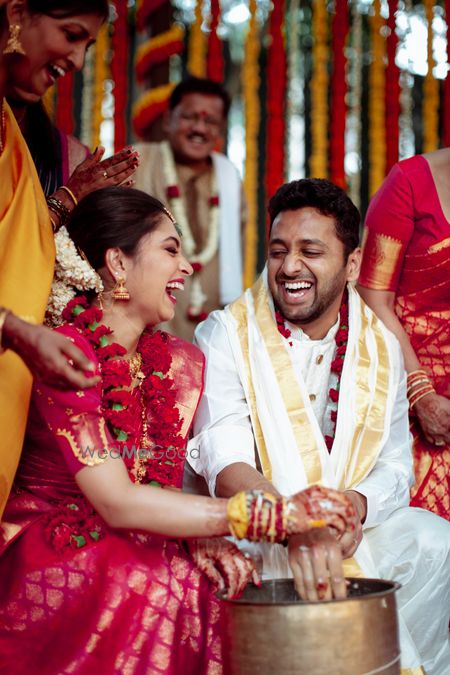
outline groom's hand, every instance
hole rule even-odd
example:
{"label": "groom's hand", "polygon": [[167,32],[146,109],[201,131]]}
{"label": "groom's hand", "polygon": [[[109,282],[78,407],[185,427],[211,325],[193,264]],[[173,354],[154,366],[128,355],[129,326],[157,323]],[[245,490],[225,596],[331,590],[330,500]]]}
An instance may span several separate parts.
{"label": "groom's hand", "polygon": [[321,528],[290,537],[288,545],[289,553],[289,562],[293,573],[296,590],[302,599],[308,601],[318,601],[345,598],[347,594],[342,562],[341,546],[336,537],[328,528]]}
{"label": "groom's hand", "polygon": [[354,531],[348,531],[343,534],[339,540],[341,547],[343,558],[346,559],[352,557],[361,542],[363,534],[362,528],[362,524],[365,520],[367,513],[367,500],[365,496],[358,492],[353,490],[346,490],[345,493],[348,498],[352,501],[357,517],[356,525]]}

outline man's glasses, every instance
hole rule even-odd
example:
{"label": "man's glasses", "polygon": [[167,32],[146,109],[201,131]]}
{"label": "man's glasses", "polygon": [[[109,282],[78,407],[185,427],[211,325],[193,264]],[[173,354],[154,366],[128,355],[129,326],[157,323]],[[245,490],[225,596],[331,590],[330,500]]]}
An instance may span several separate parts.
{"label": "man's glasses", "polygon": [[179,117],[184,123],[188,125],[192,125],[196,124],[201,121],[204,122],[205,125],[209,130],[218,132],[222,126],[222,120],[210,116],[203,113],[198,113],[180,112]]}

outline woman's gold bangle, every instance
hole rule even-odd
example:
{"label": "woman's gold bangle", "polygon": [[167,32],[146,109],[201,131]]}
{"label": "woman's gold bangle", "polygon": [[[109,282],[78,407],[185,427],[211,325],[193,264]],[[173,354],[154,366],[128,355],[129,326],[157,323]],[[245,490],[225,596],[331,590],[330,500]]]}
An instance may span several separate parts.
{"label": "woman's gold bangle", "polygon": [[78,200],[74,194],[71,190],[71,189],[66,186],[67,185],[63,185],[58,188],[59,189],[65,191],[70,197],[76,207],[78,203]]}

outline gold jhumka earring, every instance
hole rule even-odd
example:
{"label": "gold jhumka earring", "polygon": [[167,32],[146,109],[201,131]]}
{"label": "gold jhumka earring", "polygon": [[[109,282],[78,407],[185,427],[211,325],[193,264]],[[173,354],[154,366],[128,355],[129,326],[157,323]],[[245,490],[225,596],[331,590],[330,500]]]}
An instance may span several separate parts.
{"label": "gold jhumka earring", "polygon": [[128,290],[125,285],[125,280],[123,277],[119,276],[116,281],[115,287],[112,292],[112,296],[113,300],[126,301],[130,300],[130,294]]}
{"label": "gold jhumka earring", "polygon": [[18,24],[11,24],[9,27],[9,35],[7,43],[3,51],[3,55],[12,54],[18,54],[25,55],[25,51],[19,38],[21,30],[21,26]]}

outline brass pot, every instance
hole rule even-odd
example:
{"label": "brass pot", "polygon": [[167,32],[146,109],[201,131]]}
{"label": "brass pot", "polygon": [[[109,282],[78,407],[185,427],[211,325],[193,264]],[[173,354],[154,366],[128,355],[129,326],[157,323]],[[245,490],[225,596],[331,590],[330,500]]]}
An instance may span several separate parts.
{"label": "brass pot", "polygon": [[268,580],[259,588],[249,584],[240,600],[230,600],[223,598],[226,624],[226,675],[376,675],[398,675],[400,671],[400,655],[395,593],[400,584],[384,580],[351,578],[347,599],[316,603],[300,601],[291,579]]}

